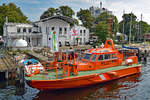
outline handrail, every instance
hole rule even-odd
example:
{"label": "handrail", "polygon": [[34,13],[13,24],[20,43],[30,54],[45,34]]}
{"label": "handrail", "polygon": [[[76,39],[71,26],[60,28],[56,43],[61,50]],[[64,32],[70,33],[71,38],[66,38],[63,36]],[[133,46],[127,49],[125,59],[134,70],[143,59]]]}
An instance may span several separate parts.
{"label": "handrail", "polygon": [[[44,67],[43,73],[41,74],[44,74],[39,76],[44,80],[48,78],[49,79],[53,78],[54,76],[57,80],[58,79],[61,77],[61,78],[68,77],[72,74],[71,73],[74,75],[77,75],[78,73],[78,68],[79,58],[78,60],[75,56],[74,58],[73,55],[63,56],[64,54],[60,52],[61,53],[57,53],[55,56],[56,59],[49,64],[51,65],[47,67],[46,64],[48,64],[44,62],[43,64],[43,62],[41,63]],[[32,70],[31,74],[32,73],[33,74],[33,69],[29,69],[31,70]],[[36,75],[33,77],[38,77],[39,75],[36,76]],[[31,75],[31,79],[33,78]],[[48,76],[45,75],[49,74],[48,75]],[[51,66],[53,65],[54,67]],[[46,69],[48,68],[49,70]],[[53,72],[54,70],[54,74]],[[59,60],[60,59],[62,60]]]}

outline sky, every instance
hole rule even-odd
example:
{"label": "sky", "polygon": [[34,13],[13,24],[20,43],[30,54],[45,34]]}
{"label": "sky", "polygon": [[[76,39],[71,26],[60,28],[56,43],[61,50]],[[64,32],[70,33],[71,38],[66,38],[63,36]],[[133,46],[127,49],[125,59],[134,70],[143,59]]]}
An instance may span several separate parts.
{"label": "sky", "polygon": [[12,2],[16,4],[28,18],[31,21],[38,21],[40,18],[41,14],[49,8],[51,7],[56,8],[63,5],[67,5],[72,8],[75,12],[77,12],[81,9],[80,8],[84,9],[88,9],[92,6],[99,7],[100,2],[102,2],[104,8],[106,8],[111,11],[112,11],[115,16],[117,16],[118,20],[121,21],[122,19],[123,11],[125,11],[125,13],[129,13],[132,12],[136,15],[138,20],[141,20],[141,14],[143,15],[142,20],[148,22],[146,23],[150,24],[150,4],[149,0],[0,0],[0,5],[4,4],[2,3],[7,3],[5,4]]}

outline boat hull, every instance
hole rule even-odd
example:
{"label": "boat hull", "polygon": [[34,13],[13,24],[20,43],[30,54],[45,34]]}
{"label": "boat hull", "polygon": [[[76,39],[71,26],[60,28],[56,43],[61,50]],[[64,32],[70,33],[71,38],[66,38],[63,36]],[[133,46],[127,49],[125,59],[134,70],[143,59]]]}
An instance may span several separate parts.
{"label": "boat hull", "polygon": [[136,66],[118,70],[111,71],[103,73],[99,73],[98,75],[98,73],[89,75],[79,76],[74,77],[70,78],[59,79],[55,80],[26,80],[28,85],[34,88],[36,88],[40,90],[57,90],[61,89],[78,88],[83,87],[96,84],[103,83],[109,81],[110,81],[121,78],[127,76],[132,75],[138,73],[142,72],[141,71],[141,65],[138,65]]}

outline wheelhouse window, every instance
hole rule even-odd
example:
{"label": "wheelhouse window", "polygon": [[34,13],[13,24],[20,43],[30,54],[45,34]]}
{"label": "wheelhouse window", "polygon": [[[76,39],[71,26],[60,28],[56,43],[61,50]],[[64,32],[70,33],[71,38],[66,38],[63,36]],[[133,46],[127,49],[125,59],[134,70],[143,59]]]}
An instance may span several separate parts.
{"label": "wheelhouse window", "polygon": [[94,56],[93,54],[91,61],[95,61],[97,56],[96,53]]}
{"label": "wheelhouse window", "polygon": [[118,58],[116,56],[116,54],[112,54],[112,59]]}
{"label": "wheelhouse window", "polygon": [[104,57],[105,60],[110,59],[110,54],[105,54]]}
{"label": "wheelhouse window", "polygon": [[99,61],[103,60],[103,55],[99,55],[98,60]]}
{"label": "wheelhouse window", "polygon": [[83,59],[88,60],[90,60],[90,58],[92,54],[86,53],[85,53],[83,57]]}

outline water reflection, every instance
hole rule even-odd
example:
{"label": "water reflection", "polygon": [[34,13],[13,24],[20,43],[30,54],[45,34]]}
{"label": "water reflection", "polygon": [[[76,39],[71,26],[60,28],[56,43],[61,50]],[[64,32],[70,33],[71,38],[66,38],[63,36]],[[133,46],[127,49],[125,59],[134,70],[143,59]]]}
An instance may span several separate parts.
{"label": "water reflection", "polygon": [[[64,90],[58,91],[52,91],[54,92],[46,91],[40,91],[34,99],[35,100],[61,100],[88,100],[104,100],[114,100],[119,99],[124,100],[128,98],[130,98],[135,95],[136,89],[137,89],[139,80],[140,74],[136,74],[129,77],[126,77],[122,79],[114,81],[115,82],[110,82],[106,84],[102,85],[96,85],[85,88],[75,89]],[[129,90],[132,89],[132,90],[131,94],[128,90]]]}

